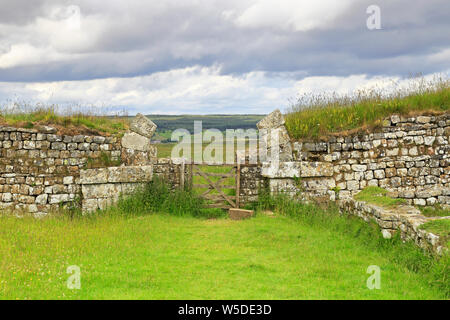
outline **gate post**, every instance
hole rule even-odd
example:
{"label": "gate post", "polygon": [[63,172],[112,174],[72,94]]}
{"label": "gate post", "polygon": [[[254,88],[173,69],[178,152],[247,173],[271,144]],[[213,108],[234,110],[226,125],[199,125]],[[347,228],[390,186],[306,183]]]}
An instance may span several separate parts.
{"label": "gate post", "polygon": [[240,167],[240,163],[239,158],[237,162],[236,173],[236,208],[240,208],[240,174],[241,170]]}
{"label": "gate post", "polygon": [[184,190],[185,180],[185,160],[183,159],[180,166],[180,186],[181,190]]}

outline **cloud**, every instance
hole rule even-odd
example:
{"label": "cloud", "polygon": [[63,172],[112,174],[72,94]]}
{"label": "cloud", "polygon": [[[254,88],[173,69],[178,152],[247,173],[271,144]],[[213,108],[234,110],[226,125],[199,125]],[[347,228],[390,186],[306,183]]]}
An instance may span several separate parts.
{"label": "cloud", "polygon": [[347,94],[359,89],[378,87],[389,91],[394,83],[405,84],[409,82],[400,78],[372,77],[365,75],[354,75],[346,77],[328,76],[307,77],[296,81],[292,74],[272,74],[258,71],[239,75],[223,75],[219,66],[207,67],[197,66],[155,73],[151,75],[126,78],[113,78],[78,81],[68,81],[21,83],[0,82],[0,100],[5,102],[24,101],[32,105],[36,103],[86,106],[105,107],[109,110],[127,111],[131,114],[138,112],[149,114],[217,114],[230,113],[235,114],[244,113],[263,114],[271,112],[274,108],[288,109],[299,95],[323,92],[332,92]]}
{"label": "cloud", "polygon": [[324,0],[319,2],[315,2],[307,0],[264,0],[260,1],[256,1],[233,21],[240,27],[259,28],[270,27],[296,31],[306,31],[318,28],[329,28],[331,21],[347,9],[355,1],[349,0],[333,1],[335,0]]}
{"label": "cloud", "polygon": [[[60,89],[69,97],[82,97],[83,82],[98,88],[94,92],[105,92],[104,100],[112,104],[132,103],[136,108],[164,104],[163,97],[169,99],[167,105],[177,102],[175,88],[181,92],[183,106],[208,105],[221,105],[224,110],[234,104],[235,111],[257,102],[262,109],[284,103],[298,81],[320,79],[338,85],[333,79],[351,79],[357,74],[368,78],[385,77],[404,78],[419,72],[430,74],[450,70],[449,50],[450,22],[448,15],[450,4],[448,0],[411,1],[403,0],[380,0],[382,30],[371,31],[366,28],[367,7],[374,3],[369,0],[316,1],[296,0],[183,0],[148,1],[128,0],[126,4],[117,1],[74,0],[70,2],[50,0],[23,1],[0,1],[2,6],[0,14],[0,78],[3,88],[8,86],[36,97],[37,87]],[[143,87],[114,91],[108,86],[117,82],[126,87],[131,83]],[[198,81],[202,91],[215,93],[200,95],[198,87],[192,87],[193,81]],[[169,87],[155,91],[147,88],[159,84]],[[157,79],[177,75],[169,83]],[[85,96],[100,101],[97,93]],[[215,86],[202,85],[204,78]],[[60,101],[63,93],[53,93]],[[3,97],[12,96],[3,91]],[[35,89],[26,88],[28,83]]]}
{"label": "cloud", "polygon": [[[450,9],[450,3],[445,0],[432,0],[425,2],[393,1],[379,0],[383,30],[371,31],[366,28],[366,8],[372,2],[351,0],[314,2],[299,0],[253,0],[237,1],[199,0],[148,2],[129,0],[126,7],[121,2],[79,1],[68,6],[56,1],[41,1],[32,7],[28,14],[22,13],[21,25],[12,23],[3,12],[0,16],[0,60],[7,59],[8,63],[0,63],[0,81],[55,81],[137,76],[197,65],[208,67],[220,63],[223,73],[241,74],[253,71],[276,72],[302,72],[310,76],[363,74],[376,75],[404,75],[417,72],[430,73],[449,68],[450,62],[443,59],[432,63],[422,63],[431,55],[449,48],[450,24],[445,13]],[[19,48],[31,48],[19,59],[9,59]],[[12,6],[13,15],[20,8]]]}

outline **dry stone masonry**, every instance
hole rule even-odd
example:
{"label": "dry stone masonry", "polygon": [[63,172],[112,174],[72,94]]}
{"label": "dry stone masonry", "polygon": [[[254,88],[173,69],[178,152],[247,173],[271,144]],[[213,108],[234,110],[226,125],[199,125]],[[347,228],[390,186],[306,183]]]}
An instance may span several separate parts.
{"label": "dry stone masonry", "polygon": [[[290,159],[289,155],[280,155],[281,162],[266,161],[262,165],[261,175],[272,193],[283,192],[295,197],[308,198],[323,198],[329,200],[337,200],[344,212],[356,215],[366,220],[373,220],[379,225],[385,237],[390,237],[398,231],[403,239],[411,239],[420,247],[439,254],[446,250],[438,236],[419,228],[422,224],[434,219],[449,219],[450,217],[436,218],[428,218],[421,215],[419,210],[411,205],[420,206],[440,204],[444,206],[450,206],[450,161],[449,157],[450,113],[440,115],[409,117],[394,115],[384,121],[381,127],[369,133],[361,132],[349,135],[338,134],[330,137],[325,141],[292,141],[292,160],[281,160]],[[388,209],[353,200],[353,196],[367,186],[377,186],[389,190],[391,196],[406,199],[408,205]],[[284,132],[284,121],[280,118],[281,114],[277,111],[261,122],[264,128],[270,130],[271,126]],[[280,153],[289,152],[289,147],[282,147]],[[281,139],[281,145],[287,144],[286,139]]]}
{"label": "dry stone masonry", "polygon": [[400,232],[401,239],[414,241],[416,245],[428,251],[435,253],[439,255],[448,250],[446,247],[445,240],[434,234],[420,228],[424,224],[432,220],[449,219],[450,217],[426,217],[421,214],[420,210],[412,206],[406,205],[401,205],[394,208],[386,208],[360,201],[356,201],[352,199],[338,200],[338,204],[344,213],[349,213],[360,217],[367,221],[375,221],[380,227],[385,238],[391,238],[395,232]]}
{"label": "dry stone masonry", "polygon": [[[378,186],[389,190],[391,195],[406,199],[409,205],[450,205],[449,154],[450,114],[410,117],[394,115],[384,121],[383,125],[369,133],[361,132],[348,135],[334,135],[323,141],[290,141],[282,113],[276,110],[257,124],[262,137],[261,147],[268,146],[268,156],[257,164],[242,163],[240,167],[240,204],[257,201],[259,192],[263,188],[269,188],[271,192],[285,192],[293,196],[306,198],[321,197],[337,201],[344,210],[367,219],[374,219],[387,237],[399,230],[403,238],[413,239],[418,245],[439,253],[443,248],[436,236],[422,230],[418,227],[430,219],[422,216],[416,208],[407,205],[393,211],[354,201],[351,196],[368,186]],[[116,137],[76,135],[58,135],[55,128],[47,126],[31,129],[0,127],[0,210],[21,210],[30,212],[38,216],[80,199],[84,213],[105,208],[116,201],[121,194],[129,194],[156,176],[163,177],[174,189],[192,183],[192,166],[168,159],[157,159],[156,147],[150,143],[157,126],[140,113],[131,123],[130,130],[122,138]],[[120,161],[121,166],[87,169],[88,164],[105,157],[112,163]],[[279,147],[275,146],[271,140],[274,135],[279,137]],[[279,157],[272,157],[271,151],[279,152]]]}
{"label": "dry stone masonry", "polygon": [[409,204],[419,205],[450,204],[450,186],[449,182],[450,164],[449,152],[450,114],[434,116],[403,117],[395,115],[384,121],[383,126],[372,133],[359,133],[347,136],[341,135],[332,136],[327,141],[319,142],[304,141],[300,142],[293,142],[293,161],[282,163],[278,166],[268,162],[264,163],[262,174],[270,180],[270,187],[272,191],[288,192],[294,195],[300,191],[309,196],[326,196],[332,199],[349,198],[367,186],[378,186],[389,190],[399,197],[407,200]]}
{"label": "dry stone masonry", "polygon": [[89,212],[106,209],[109,206],[117,201],[121,195],[128,195],[144,184],[152,180],[153,172],[153,166],[131,166],[115,167],[81,170],[80,178],[80,182],[82,186],[82,207],[84,212]]}
{"label": "dry stone masonry", "polygon": [[[81,198],[83,203],[89,207],[95,207],[92,195],[99,195],[96,207],[103,208],[106,202],[105,190],[116,190],[109,184],[105,189],[87,186],[89,180],[85,174],[80,181],[80,172],[94,162],[98,166],[102,166],[103,159],[108,159],[110,163],[122,162],[122,166],[135,166],[150,165],[156,162],[156,147],[150,144],[150,140],[156,129],[156,125],[144,116],[138,115],[132,122],[130,126],[130,132],[126,133],[122,139],[118,137],[77,135],[73,136],[57,134],[57,130],[49,126],[41,126],[36,129],[29,129],[0,126],[0,210],[19,210],[33,213],[37,215],[42,215]],[[86,171],[95,178],[109,169],[98,168]],[[136,169],[129,171],[122,169],[129,174],[129,183],[135,183],[133,173],[137,173]],[[114,184],[123,184],[121,190],[127,192],[127,182],[114,182]],[[84,193],[82,189],[83,184],[87,185]],[[92,193],[85,191],[91,189],[96,192]]]}
{"label": "dry stone masonry", "polygon": [[27,129],[8,127],[0,127],[0,209],[22,210],[34,213],[38,215],[56,209],[61,205],[75,200],[80,191],[79,179],[80,171],[90,161],[99,159],[105,155],[114,162],[121,158],[121,150],[119,138],[114,137],[92,136],[79,135],[73,136],[56,134],[56,130],[47,126],[37,129]]}

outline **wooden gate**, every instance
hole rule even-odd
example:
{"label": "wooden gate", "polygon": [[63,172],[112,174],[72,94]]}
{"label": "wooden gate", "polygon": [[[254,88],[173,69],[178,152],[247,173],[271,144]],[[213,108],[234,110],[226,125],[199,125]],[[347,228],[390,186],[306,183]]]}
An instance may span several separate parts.
{"label": "wooden gate", "polygon": [[[195,189],[206,189],[200,194],[207,202],[206,207],[211,208],[220,208],[224,209],[235,208],[239,208],[240,178],[240,165],[225,165],[221,166],[206,164],[191,164],[191,175],[192,187]],[[221,168],[219,171],[226,171],[224,172],[209,172],[211,171],[206,169],[213,166]],[[227,194],[226,190],[234,190],[234,195]],[[201,180],[201,183],[195,183],[196,180]],[[202,177],[196,179],[195,177]],[[235,183],[231,183],[232,180]]]}

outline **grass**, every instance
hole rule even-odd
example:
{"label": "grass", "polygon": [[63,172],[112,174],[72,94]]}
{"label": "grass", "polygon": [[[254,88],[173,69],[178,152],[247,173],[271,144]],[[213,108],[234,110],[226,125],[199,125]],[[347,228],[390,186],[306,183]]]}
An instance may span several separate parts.
{"label": "grass", "polygon": [[102,109],[88,108],[61,108],[55,105],[46,106],[40,104],[33,106],[24,103],[22,104],[14,104],[11,106],[2,106],[0,113],[0,124],[18,127],[33,128],[42,125],[48,125],[55,126],[62,132],[72,134],[84,133],[91,134],[96,134],[118,135],[126,131],[128,127],[128,121],[125,117],[117,116],[108,116],[105,114],[101,114]]}
{"label": "grass", "polygon": [[407,202],[403,199],[397,198],[393,198],[388,196],[388,191],[382,188],[373,186],[369,186],[364,189],[360,192],[354,196],[355,200],[362,201],[366,202],[385,207],[392,207],[398,205],[404,204]]}
{"label": "grass", "polygon": [[442,238],[443,242],[446,242],[448,248],[449,246],[450,248],[450,219],[440,219],[438,220],[434,220],[426,223],[420,226],[420,228],[430,232],[434,234],[438,235]]}
{"label": "grass", "polygon": [[448,208],[446,209],[438,205],[435,206],[419,207],[420,210],[423,215],[429,217],[443,217],[450,216],[450,211]]}
{"label": "grass", "polygon": [[[429,285],[423,275],[410,270],[379,251],[372,251],[356,239],[321,228],[315,228],[287,217],[272,218],[261,216],[248,221],[236,222],[225,219],[211,220],[165,215],[149,215],[135,218],[105,216],[96,218],[71,220],[53,218],[40,220],[5,217],[0,218],[0,249],[2,257],[0,276],[0,298],[5,299],[441,299],[445,297],[441,291]],[[369,265],[379,265],[382,271],[382,289],[370,291],[366,287],[366,270]],[[70,290],[66,288],[67,275],[66,270],[71,264],[81,267],[81,290]]]}
{"label": "grass", "polygon": [[307,139],[318,139],[333,133],[366,128],[373,128],[381,125],[383,119],[393,114],[405,115],[419,113],[447,112],[450,107],[450,81],[446,78],[440,78],[427,82],[422,79],[412,81],[409,88],[404,89],[398,88],[394,93],[386,95],[384,90],[371,89],[359,91],[352,95],[343,95],[334,94],[330,95],[322,94],[310,96],[302,96],[286,115],[286,126],[291,137],[298,140]]}
{"label": "grass", "polygon": [[[4,215],[0,216],[0,298],[5,299],[444,299],[449,297],[448,256],[438,260],[425,254],[410,243],[402,243],[398,238],[383,240],[379,229],[356,218],[339,215],[333,206],[323,210],[316,205],[297,202],[282,196],[273,197],[264,195],[254,208],[274,210],[278,214],[270,217],[259,214],[254,219],[236,222],[226,218],[208,219],[199,214],[197,203],[191,204],[184,196],[190,191],[178,191],[172,198],[163,184],[157,183],[137,192],[135,196],[122,199],[118,206],[91,216],[71,216],[63,215],[38,219],[27,217],[21,219]],[[371,264],[381,267],[381,290],[370,290],[366,287],[367,269]],[[81,290],[70,290],[65,286],[69,275],[66,271],[72,264],[81,268]]]}

